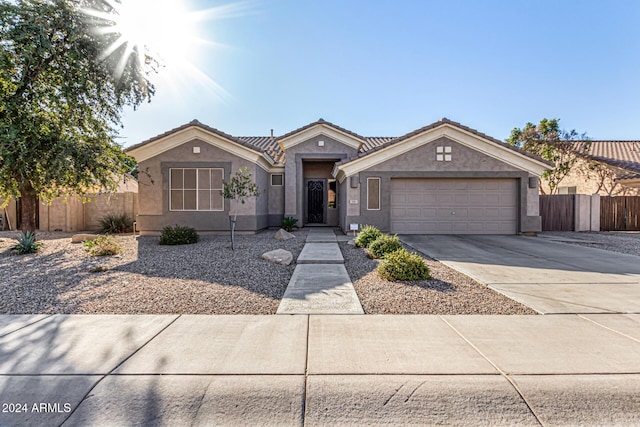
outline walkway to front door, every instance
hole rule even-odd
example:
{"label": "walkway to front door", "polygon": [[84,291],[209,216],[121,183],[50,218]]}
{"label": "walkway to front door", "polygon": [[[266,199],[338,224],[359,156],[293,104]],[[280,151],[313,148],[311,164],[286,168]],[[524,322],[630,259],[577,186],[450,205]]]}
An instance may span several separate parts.
{"label": "walkway to front door", "polygon": [[344,259],[337,243],[337,238],[332,228],[312,228],[309,233],[304,247],[297,260],[297,264],[276,314],[364,314],[363,309],[344,265]]}

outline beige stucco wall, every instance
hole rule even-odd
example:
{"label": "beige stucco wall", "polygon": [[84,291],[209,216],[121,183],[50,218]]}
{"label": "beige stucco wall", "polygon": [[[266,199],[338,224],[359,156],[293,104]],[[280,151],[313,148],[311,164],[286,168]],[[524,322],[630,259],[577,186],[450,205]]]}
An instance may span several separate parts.
{"label": "beige stucco wall", "polygon": [[[128,191],[127,192],[94,194],[89,196],[84,204],[79,196],[71,196],[55,198],[49,203],[40,202],[39,207],[39,231],[63,231],[67,232],[84,231],[95,231],[99,229],[99,220],[103,217],[111,214],[115,215],[126,214],[132,219],[136,217],[138,196],[136,192]],[[15,230],[17,223],[16,203],[12,199],[6,209],[10,219],[11,229]],[[119,187],[125,189],[136,189],[137,185],[130,184]]]}
{"label": "beige stucco wall", "polygon": [[[3,215],[3,222],[5,230],[10,230],[8,229],[15,230],[16,228],[16,222],[17,218],[16,205],[15,200],[11,199],[6,207],[0,210],[0,215]],[[4,199],[0,198],[0,206],[4,205]]]}
{"label": "beige stucco wall", "polygon": [[[579,161],[568,175],[560,181],[558,187],[576,187],[576,193],[589,195],[593,194],[608,195],[640,195],[640,188],[627,187],[620,184],[615,183],[611,178],[605,179],[603,187],[599,188],[599,178],[592,173],[585,173],[585,162]],[[552,194],[547,181],[543,179],[541,182],[541,187],[540,192],[544,194]],[[611,169],[616,173],[615,169]],[[618,173],[625,173],[621,171]]]}

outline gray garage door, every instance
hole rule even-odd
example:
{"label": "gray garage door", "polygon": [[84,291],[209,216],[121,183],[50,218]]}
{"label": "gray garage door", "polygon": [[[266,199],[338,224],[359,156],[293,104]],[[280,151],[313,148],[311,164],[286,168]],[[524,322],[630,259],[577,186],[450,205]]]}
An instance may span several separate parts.
{"label": "gray garage door", "polygon": [[391,232],[401,234],[515,234],[517,213],[517,180],[513,179],[391,179]]}

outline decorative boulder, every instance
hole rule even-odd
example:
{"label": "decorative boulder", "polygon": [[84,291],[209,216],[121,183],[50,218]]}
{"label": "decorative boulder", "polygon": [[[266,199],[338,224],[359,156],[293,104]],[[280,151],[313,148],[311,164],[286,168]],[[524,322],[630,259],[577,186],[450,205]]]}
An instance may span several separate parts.
{"label": "decorative boulder", "polygon": [[77,235],[73,235],[71,239],[71,243],[80,243],[89,240],[93,240],[99,237],[101,235],[95,234],[75,234]]}
{"label": "decorative boulder", "polygon": [[292,234],[283,229],[280,229],[275,235],[275,239],[280,240],[278,241],[289,240],[295,238],[295,235]]}
{"label": "decorative boulder", "polygon": [[262,255],[261,258],[270,262],[283,265],[288,265],[293,261],[293,256],[291,252],[281,249],[277,249],[272,251],[267,252]]}

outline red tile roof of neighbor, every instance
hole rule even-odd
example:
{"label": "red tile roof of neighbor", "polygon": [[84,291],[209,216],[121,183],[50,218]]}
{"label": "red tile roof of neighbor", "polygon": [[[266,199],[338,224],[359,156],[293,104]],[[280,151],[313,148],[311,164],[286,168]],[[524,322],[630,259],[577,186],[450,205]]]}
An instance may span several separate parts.
{"label": "red tile roof of neighbor", "polygon": [[[630,173],[622,174],[617,178],[621,179],[636,178],[640,177],[640,140],[593,140],[589,141],[590,145],[585,155],[585,157],[628,171]],[[586,142],[580,141],[576,146],[581,147]]]}

